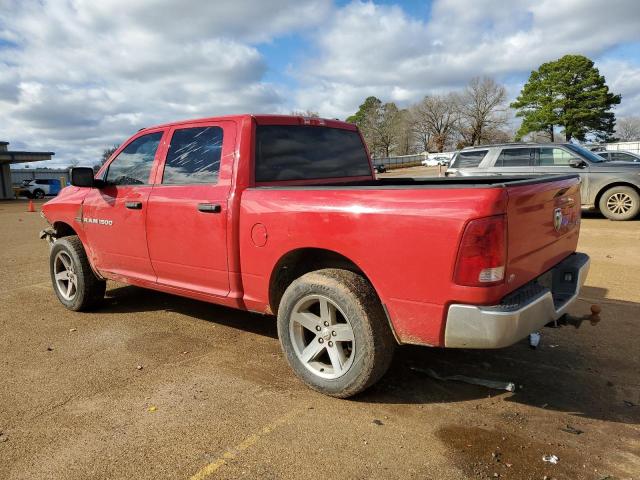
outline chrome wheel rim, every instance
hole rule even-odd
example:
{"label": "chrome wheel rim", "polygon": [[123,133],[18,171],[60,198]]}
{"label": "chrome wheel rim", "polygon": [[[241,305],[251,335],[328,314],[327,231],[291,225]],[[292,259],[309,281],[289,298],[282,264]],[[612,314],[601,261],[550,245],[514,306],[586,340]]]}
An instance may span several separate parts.
{"label": "chrome wheel rim", "polygon": [[317,376],[328,379],[334,379],[340,377],[346,373],[352,365],[355,357],[355,341],[353,329],[347,317],[337,304],[330,299],[321,295],[307,295],[299,300],[293,307],[289,327],[290,335],[297,358],[307,369]]}
{"label": "chrome wheel rim", "polygon": [[607,200],[607,207],[610,212],[617,214],[624,214],[629,212],[633,207],[633,199],[628,194],[619,192],[611,195]]}
{"label": "chrome wheel rim", "polygon": [[70,301],[77,295],[77,284],[78,280],[74,268],[73,262],[71,257],[66,251],[59,251],[54,259],[54,275],[56,287],[59,293],[65,300]]}

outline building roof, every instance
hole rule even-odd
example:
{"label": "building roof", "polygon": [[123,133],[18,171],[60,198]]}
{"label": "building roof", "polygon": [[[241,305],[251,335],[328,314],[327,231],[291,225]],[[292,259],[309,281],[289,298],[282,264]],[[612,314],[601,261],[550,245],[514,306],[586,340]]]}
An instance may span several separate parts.
{"label": "building roof", "polygon": [[5,164],[22,163],[38,161],[50,160],[55,153],[54,152],[20,151],[15,151],[6,149],[10,142],[0,141],[0,164]]}

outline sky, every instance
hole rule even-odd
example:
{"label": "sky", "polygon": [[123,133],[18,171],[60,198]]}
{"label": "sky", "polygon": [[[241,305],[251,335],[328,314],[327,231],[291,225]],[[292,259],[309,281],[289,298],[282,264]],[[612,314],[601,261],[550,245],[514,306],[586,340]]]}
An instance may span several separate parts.
{"label": "sky", "polygon": [[294,110],[312,110],[327,118],[347,118],[369,94],[404,107],[428,95],[461,89],[474,76],[491,76],[506,86],[510,99],[515,98],[532,70],[565,54],[581,54],[593,59],[612,91],[622,95],[622,103],[614,109],[617,116],[640,115],[640,1],[634,0],[435,0],[379,1],[307,0],[218,0],[214,1],[170,0],[0,0],[0,139],[11,142],[10,148],[57,152],[47,166],[96,163],[105,148],[120,143],[141,128],[176,120],[237,113],[289,113]]}

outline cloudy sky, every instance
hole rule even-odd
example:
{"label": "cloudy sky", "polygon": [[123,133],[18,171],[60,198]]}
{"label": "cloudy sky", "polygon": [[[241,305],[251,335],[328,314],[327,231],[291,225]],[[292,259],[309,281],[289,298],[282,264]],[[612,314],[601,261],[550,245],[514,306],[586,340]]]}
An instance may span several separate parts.
{"label": "cloudy sky", "polygon": [[615,111],[620,116],[640,114],[640,0],[544,0],[528,1],[474,0],[343,1],[319,0],[174,0],[0,0],[0,140],[10,141],[12,148],[56,151],[53,163],[63,166],[75,160],[87,165],[99,158],[104,147],[121,142],[141,127],[173,120],[242,112],[266,112],[287,113],[295,109],[317,110],[322,116],[343,118],[354,112],[368,94],[405,106],[427,94],[461,88],[475,75],[490,75],[505,84],[514,98],[533,68],[570,52],[592,57],[613,91],[622,94],[622,103]]}

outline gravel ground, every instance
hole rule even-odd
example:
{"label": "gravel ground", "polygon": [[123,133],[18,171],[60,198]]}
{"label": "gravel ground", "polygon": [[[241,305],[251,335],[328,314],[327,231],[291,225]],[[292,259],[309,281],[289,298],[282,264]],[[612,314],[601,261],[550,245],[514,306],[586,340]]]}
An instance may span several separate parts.
{"label": "gravel ground", "polygon": [[[525,342],[497,351],[449,351],[412,347],[400,347],[391,370],[376,387],[350,401],[331,399],[308,390],[292,375],[279,349],[274,319],[109,282],[105,305],[91,314],[66,311],[52,293],[47,268],[48,246],[36,236],[45,223],[36,213],[26,213],[26,201],[0,202],[0,284],[0,468],[0,478],[65,479],[112,478],[156,479],[161,478],[378,478],[455,479],[468,478],[551,479],[640,479],[640,287],[640,221],[615,223],[591,214],[583,220],[580,249],[592,256],[592,268],[581,298],[570,312],[575,319],[588,316],[592,303],[602,306],[601,322],[593,326],[588,319],[578,328],[545,329],[539,349],[531,350]],[[431,368],[442,375],[458,374],[517,383],[518,389],[512,393],[457,382],[436,380],[412,368]],[[557,465],[543,461],[543,455],[557,455]],[[423,175],[418,167],[410,175]]]}

